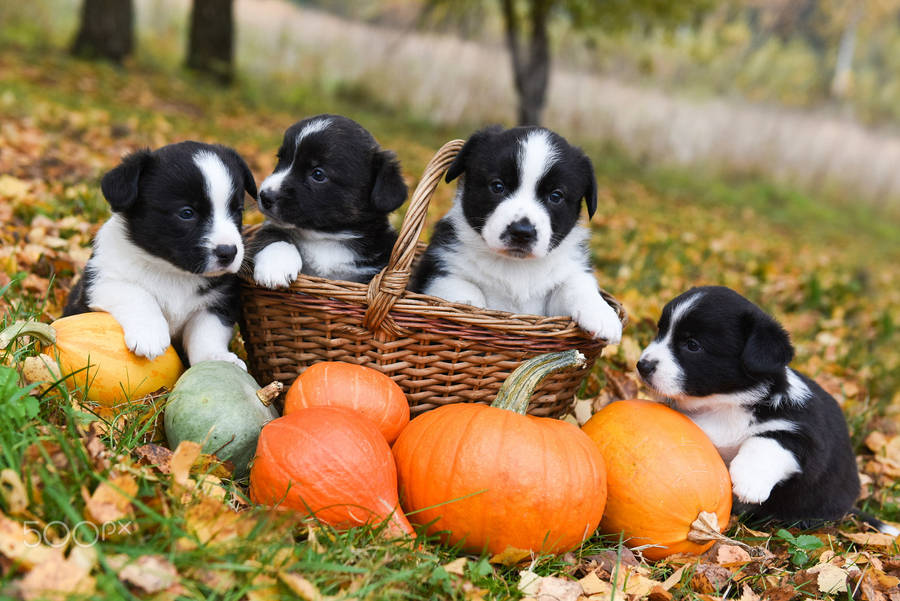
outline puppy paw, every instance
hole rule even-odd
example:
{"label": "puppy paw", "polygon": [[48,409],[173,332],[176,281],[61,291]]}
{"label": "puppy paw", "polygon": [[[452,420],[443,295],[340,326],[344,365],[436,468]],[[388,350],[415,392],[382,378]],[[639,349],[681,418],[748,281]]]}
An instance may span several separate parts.
{"label": "puppy paw", "polygon": [[163,354],[171,344],[170,336],[166,322],[162,319],[160,324],[151,325],[143,324],[140,326],[123,328],[125,331],[125,343],[129,350],[139,356],[145,357],[149,359],[153,359]]}
{"label": "puppy paw", "polygon": [[215,353],[205,356],[199,360],[190,362],[193,364],[203,361],[222,361],[231,363],[245,371],[248,371],[245,362],[240,359],[236,354],[229,352],[225,352],[223,353]]}
{"label": "puppy paw", "polygon": [[288,242],[276,242],[267,246],[254,257],[254,279],[257,284],[271,289],[290,286],[300,273],[303,265],[302,259],[296,247]]}
{"label": "puppy paw", "polygon": [[618,344],[622,337],[622,323],[616,313],[605,301],[601,300],[592,306],[578,309],[573,312],[573,318],[579,325],[583,329],[596,338],[601,338],[612,344]]}
{"label": "puppy paw", "polygon": [[761,504],[769,497],[774,485],[764,470],[745,461],[739,461],[737,456],[732,462],[729,470],[732,480],[734,496],[741,502],[751,504]]}

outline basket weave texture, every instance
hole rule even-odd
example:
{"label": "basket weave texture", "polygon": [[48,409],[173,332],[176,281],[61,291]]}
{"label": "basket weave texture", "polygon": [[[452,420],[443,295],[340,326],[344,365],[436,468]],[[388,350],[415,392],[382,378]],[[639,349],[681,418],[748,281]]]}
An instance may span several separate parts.
{"label": "basket weave texture", "polygon": [[[586,366],[551,374],[535,392],[528,409],[529,414],[558,417],[568,410],[581,383],[606,343],[582,331],[571,318],[512,314],[448,302],[436,297],[406,291],[415,260],[426,246],[418,241],[430,201],[443,175],[462,146],[463,140],[454,140],[444,145],[429,163],[413,195],[388,265],[367,284],[300,275],[289,288],[270,290],[256,285],[248,274],[241,275],[243,314],[240,326],[248,356],[250,373],[261,383],[277,380],[288,386],[307,366],[320,361],[341,361],[371,366],[392,378],[405,392],[413,415],[447,404],[459,402],[491,402],[507,376],[523,361],[541,353],[577,349],[586,355]],[[608,293],[601,291],[625,325],[625,310]],[[248,228],[247,236],[252,236],[257,228]]]}

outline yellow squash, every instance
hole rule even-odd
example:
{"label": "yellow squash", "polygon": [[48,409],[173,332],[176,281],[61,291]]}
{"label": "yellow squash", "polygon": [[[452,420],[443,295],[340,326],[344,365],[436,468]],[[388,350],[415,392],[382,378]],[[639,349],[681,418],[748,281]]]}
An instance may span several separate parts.
{"label": "yellow squash", "polygon": [[44,352],[50,353],[51,361],[59,363],[67,388],[81,391],[86,399],[107,407],[142,397],[163,387],[171,389],[185,368],[173,347],[169,345],[164,354],[152,360],[135,355],[126,347],[122,328],[111,314],[100,312],[92,312],[61,318],[48,325],[37,322],[17,322],[0,333],[0,348],[4,348],[19,336],[33,336],[41,341]]}

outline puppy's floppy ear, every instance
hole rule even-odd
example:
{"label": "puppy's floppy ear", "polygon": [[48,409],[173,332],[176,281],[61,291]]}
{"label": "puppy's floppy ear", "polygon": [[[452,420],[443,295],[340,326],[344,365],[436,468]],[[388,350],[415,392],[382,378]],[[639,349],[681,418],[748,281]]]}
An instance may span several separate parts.
{"label": "puppy's floppy ear", "polygon": [[243,188],[249,195],[255,199],[257,199],[258,195],[255,179],[248,165],[237,151],[231,148],[225,147],[227,152],[229,152],[235,159],[243,177]]}
{"label": "puppy's floppy ear", "polygon": [[378,150],[373,157],[373,174],[374,180],[371,195],[372,204],[378,211],[385,212],[393,211],[403,204],[407,196],[407,187],[402,177],[399,163],[393,152],[386,150]]}
{"label": "puppy's floppy ear", "polygon": [[471,135],[465,143],[449,167],[446,173],[445,180],[448,183],[460,176],[465,170],[468,159],[473,149],[489,137],[501,131],[502,127],[498,125],[494,125],[478,131]]}
{"label": "puppy's floppy ear", "polygon": [[759,376],[775,375],[782,374],[794,355],[794,349],[790,341],[789,336],[782,326],[773,319],[760,311],[754,311],[744,314],[744,323],[747,336],[741,359],[744,367],[749,374]]}
{"label": "puppy's floppy ear", "polygon": [[585,193],[584,198],[587,207],[589,218],[590,219],[596,211],[598,202],[597,199],[597,186],[595,172],[592,162],[586,154],[583,154],[580,164],[580,168],[583,172],[583,174],[589,183]]}
{"label": "puppy's floppy ear", "polygon": [[131,207],[138,198],[139,181],[141,173],[151,159],[151,152],[147,149],[141,149],[126,156],[119,165],[104,175],[101,181],[101,191],[114,212],[124,211]]}

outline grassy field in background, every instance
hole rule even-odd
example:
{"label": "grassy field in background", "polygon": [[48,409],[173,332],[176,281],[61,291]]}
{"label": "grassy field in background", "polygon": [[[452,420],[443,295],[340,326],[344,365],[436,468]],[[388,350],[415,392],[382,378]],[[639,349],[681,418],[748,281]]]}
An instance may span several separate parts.
{"label": "grassy field in background", "polygon": [[[723,284],[736,288],[774,314],[791,331],[798,353],[793,366],[812,375],[841,402],[851,424],[863,467],[876,459],[863,441],[874,430],[891,438],[900,428],[900,222],[870,207],[811,196],[758,177],[725,178],[703,170],[649,167],[617,148],[572,136],[593,158],[600,188],[599,210],[592,223],[591,251],[599,282],[624,303],[632,320],[621,345],[607,350],[582,393],[597,406],[614,398],[623,381],[634,383],[633,362],[651,337],[663,303],[692,285]],[[325,89],[313,82],[295,83],[283,75],[246,77],[228,91],[181,72],[170,54],[146,46],[123,68],[71,60],[55,42],[41,42],[36,34],[6,37],[0,34],[0,93],[0,278],[2,326],[21,317],[56,318],[75,273],[83,266],[91,233],[109,215],[97,182],[128,151],[190,138],[233,145],[247,160],[259,183],[271,170],[284,128],[302,117],[325,111],[348,115],[370,129],[383,146],[396,150],[411,187],[434,151],[446,140],[467,136],[480,122],[436,125],[352,89]],[[135,530],[129,535],[112,536],[84,556],[73,554],[54,566],[60,573],[86,565],[95,590],[109,598],[275,599],[289,597],[309,584],[326,596],[383,599],[436,599],[516,598],[520,566],[507,567],[476,556],[453,566],[459,552],[431,544],[419,546],[384,540],[376,529],[358,529],[345,534],[298,525],[289,518],[250,508],[238,514],[207,496],[184,504],[183,491],[165,475],[136,459],[135,447],[160,440],[155,420],[161,404],[139,407],[116,419],[103,419],[72,403],[71,392],[58,389],[15,405],[10,387],[2,384],[0,403],[0,468],[16,472],[31,490],[24,519],[75,525],[84,517],[86,498],[108,478],[108,466],[127,466],[139,489],[129,519]],[[578,576],[601,553],[622,554],[617,541],[595,537],[573,555],[539,559],[532,568],[541,575]],[[169,586],[151,593],[121,576],[121,564],[149,554],[178,573]],[[897,484],[873,470],[864,507],[890,520],[900,519]],[[779,558],[746,582],[759,592],[777,581],[791,585],[800,565]],[[225,479],[215,484],[234,505],[244,508],[246,487]],[[453,186],[440,186],[429,219],[432,224],[448,209]],[[19,572],[4,568],[0,594],[24,594]],[[5,366],[14,366],[36,350],[30,344],[0,356]],[[674,590],[679,598],[697,598],[689,570]],[[818,534],[839,554],[852,551],[831,529]],[[647,575],[661,579],[675,572],[674,564],[648,566]],[[766,544],[778,552],[791,548],[785,538],[767,534]],[[206,523],[228,524],[224,533],[209,536]],[[104,443],[112,455],[97,455],[96,439]],[[193,473],[192,482],[210,482],[205,473]],[[3,513],[13,515],[7,496],[2,496]],[[260,219],[251,205],[246,220]],[[751,537],[736,527],[731,534]]]}

